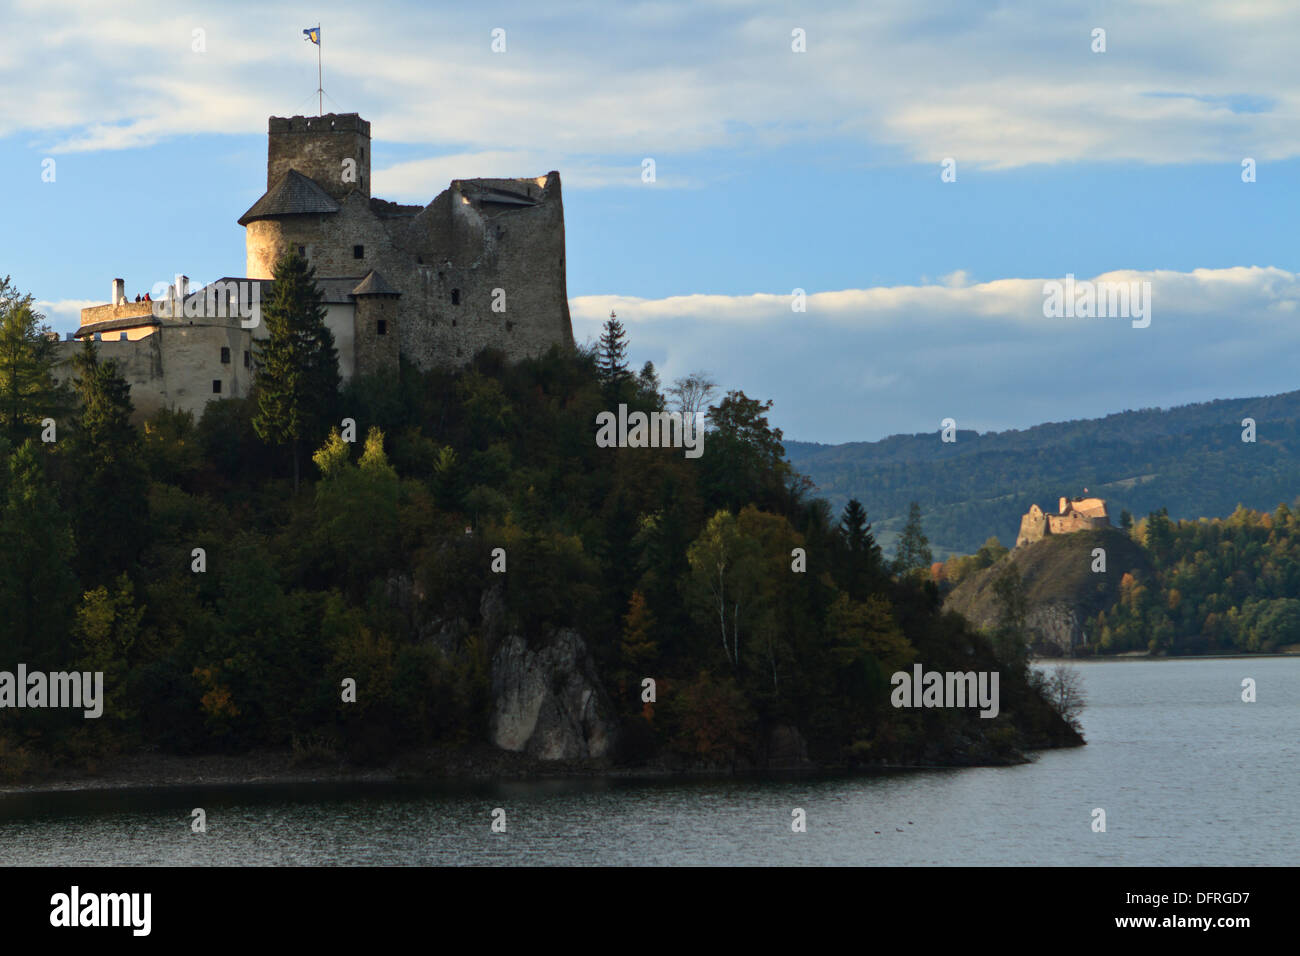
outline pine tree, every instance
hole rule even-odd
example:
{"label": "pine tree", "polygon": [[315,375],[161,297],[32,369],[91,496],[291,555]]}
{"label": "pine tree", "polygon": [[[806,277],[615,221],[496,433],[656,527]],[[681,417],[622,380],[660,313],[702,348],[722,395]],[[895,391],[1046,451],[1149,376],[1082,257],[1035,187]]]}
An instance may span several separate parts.
{"label": "pine tree", "polygon": [[38,435],[41,421],[47,417],[56,417],[67,410],[67,393],[54,382],[52,371],[57,358],[57,341],[42,321],[44,316],[33,310],[31,294],[20,295],[7,276],[0,283],[0,430],[15,445]]}
{"label": "pine tree", "polygon": [[290,445],[295,495],[299,485],[299,451],[304,440],[314,446],[325,430],[335,404],[340,381],[337,352],[332,334],[326,325],[323,297],[315,282],[315,269],[293,251],[276,262],[271,294],[262,309],[268,337],[258,350],[257,409],[253,422],[257,436],[270,445]]}
{"label": "pine tree", "polygon": [[615,388],[629,375],[626,355],[627,351],[627,336],[622,323],[618,321],[615,313],[611,311],[609,319],[605,322],[599,342],[598,372],[602,382],[608,387]]}

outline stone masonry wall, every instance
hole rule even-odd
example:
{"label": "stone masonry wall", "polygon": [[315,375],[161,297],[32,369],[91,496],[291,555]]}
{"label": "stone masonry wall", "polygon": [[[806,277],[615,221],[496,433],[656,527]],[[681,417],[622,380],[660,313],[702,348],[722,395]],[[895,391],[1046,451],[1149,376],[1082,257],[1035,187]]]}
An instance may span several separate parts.
{"label": "stone masonry wall", "polygon": [[[402,293],[396,312],[401,350],[417,367],[454,366],[468,361],[485,346],[500,348],[512,361],[543,353],[553,344],[573,347],[565,271],[563,214],[559,175],[553,172],[536,180],[457,181],[417,215],[378,216],[367,199],[356,192],[345,199],[338,214],[284,216],[250,223],[247,228],[247,275],[269,279],[275,258],[300,244],[320,277],[363,276],[373,268]],[[510,206],[476,202],[477,184],[501,182],[515,192],[527,192],[540,203],[534,206]],[[495,289],[503,289],[505,312],[492,311]]]}
{"label": "stone masonry wall", "polygon": [[[291,168],[313,179],[335,199],[340,200],[356,188],[367,198],[370,193],[370,124],[355,114],[327,114],[319,117],[296,116],[291,118],[271,117],[269,121],[267,190]],[[357,177],[357,182],[345,182],[343,178],[344,160],[354,160]]]}

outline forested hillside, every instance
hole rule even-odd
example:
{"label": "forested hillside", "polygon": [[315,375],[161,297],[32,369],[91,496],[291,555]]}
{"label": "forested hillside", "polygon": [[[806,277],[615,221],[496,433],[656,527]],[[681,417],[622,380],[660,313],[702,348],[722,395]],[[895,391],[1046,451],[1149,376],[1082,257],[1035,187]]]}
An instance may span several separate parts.
{"label": "forested hillside", "polygon": [[[1034,501],[1052,512],[1060,495],[1079,495],[1084,487],[1106,499],[1113,521],[1124,510],[1139,516],[1165,507],[1172,519],[1230,515],[1239,504],[1267,511],[1300,495],[1300,395],[1299,391],[1269,397],[1223,400],[1165,409],[1128,411],[1097,419],[1039,425],[1028,429],[981,434],[960,430],[955,442],[943,443],[938,433],[893,436],[877,442],[824,445],[790,441],[785,444],[790,460],[838,510],[853,496],[864,502],[882,545],[890,552],[913,500],[920,502],[926,531],[937,558],[974,552],[991,536],[1013,545],[1021,516]],[[1242,441],[1244,418],[1256,422],[1256,442]]]}
{"label": "forested hillside", "polygon": [[[0,777],[14,778],[65,761],[99,763],[118,751],[227,752],[270,747],[328,759],[374,762],[413,748],[486,746],[492,714],[510,708],[506,683],[557,644],[576,661],[554,673],[556,684],[592,673],[580,695],[617,761],[712,767],[762,766],[777,737],[820,764],[996,762],[1019,759],[1022,749],[1082,742],[1029,681],[1020,647],[999,660],[987,638],[942,612],[923,563],[887,569],[858,508],[833,516],[784,461],[781,432],[768,424],[769,404],[732,391],[709,406],[703,456],[687,457],[681,448],[598,447],[597,413],[622,406],[649,413],[666,405],[652,366],[629,373],[622,330],[612,318],[599,352],[552,353],[513,365],[487,350],[468,367],[354,380],[340,391],[331,339],[305,263],[292,257],[278,267],[254,397],[209,402],[201,418],[166,411],[136,428],[127,381],[87,342],[69,394],[52,387],[49,339],[29,298],[0,285],[0,669],[102,672],[106,702],[99,720],[64,710],[0,709]],[[920,661],[928,669],[1002,671],[1001,710],[994,720],[960,709],[899,710],[890,705],[890,673]],[[653,702],[642,694],[646,677],[658,685]]]}

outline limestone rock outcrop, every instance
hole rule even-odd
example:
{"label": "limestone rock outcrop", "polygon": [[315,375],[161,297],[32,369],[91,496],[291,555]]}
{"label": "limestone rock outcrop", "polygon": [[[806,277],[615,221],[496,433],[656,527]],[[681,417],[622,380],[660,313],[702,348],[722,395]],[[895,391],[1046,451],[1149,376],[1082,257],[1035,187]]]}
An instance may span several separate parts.
{"label": "limestone rock outcrop", "polygon": [[501,641],[492,659],[490,737],[499,748],[528,754],[540,760],[570,760],[600,758],[612,754],[617,729],[612,709],[603,692],[585,643],[577,632],[563,628],[538,647],[531,647],[520,635],[510,634]]}

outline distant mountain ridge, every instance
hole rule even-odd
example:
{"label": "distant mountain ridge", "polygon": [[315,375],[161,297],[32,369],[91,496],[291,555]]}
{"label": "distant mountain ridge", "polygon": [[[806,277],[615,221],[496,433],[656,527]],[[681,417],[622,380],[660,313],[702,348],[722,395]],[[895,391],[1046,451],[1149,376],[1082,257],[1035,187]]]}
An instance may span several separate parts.
{"label": "distant mountain ridge", "polygon": [[[877,441],[829,445],[786,440],[787,455],[796,470],[810,478],[838,512],[852,496],[862,500],[881,545],[889,552],[905,521],[910,500],[921,504],[924,527],[937,561],[953,553],[972,553],[991,535],[1011,547],[1022,515],[1033,502],[1053,512],[1059,495],[1079,495],[1084,487],[1105,499],[1114,523],[1124,508],[1137,517],[1166,506],[1172,519],[1226,516],[1239,504],[1267,511],[1300,495],[1300,390],[1272,396],[1217,400],[1163,409],[1150,408],[1116,413],[1101,418],[1042,424],[1027,429],[992,432],[958,431],[956,442],[943,443],[938,432],[893,436]],[[1242,442],[1244,418],[1255,420],[1256,442]]]}

